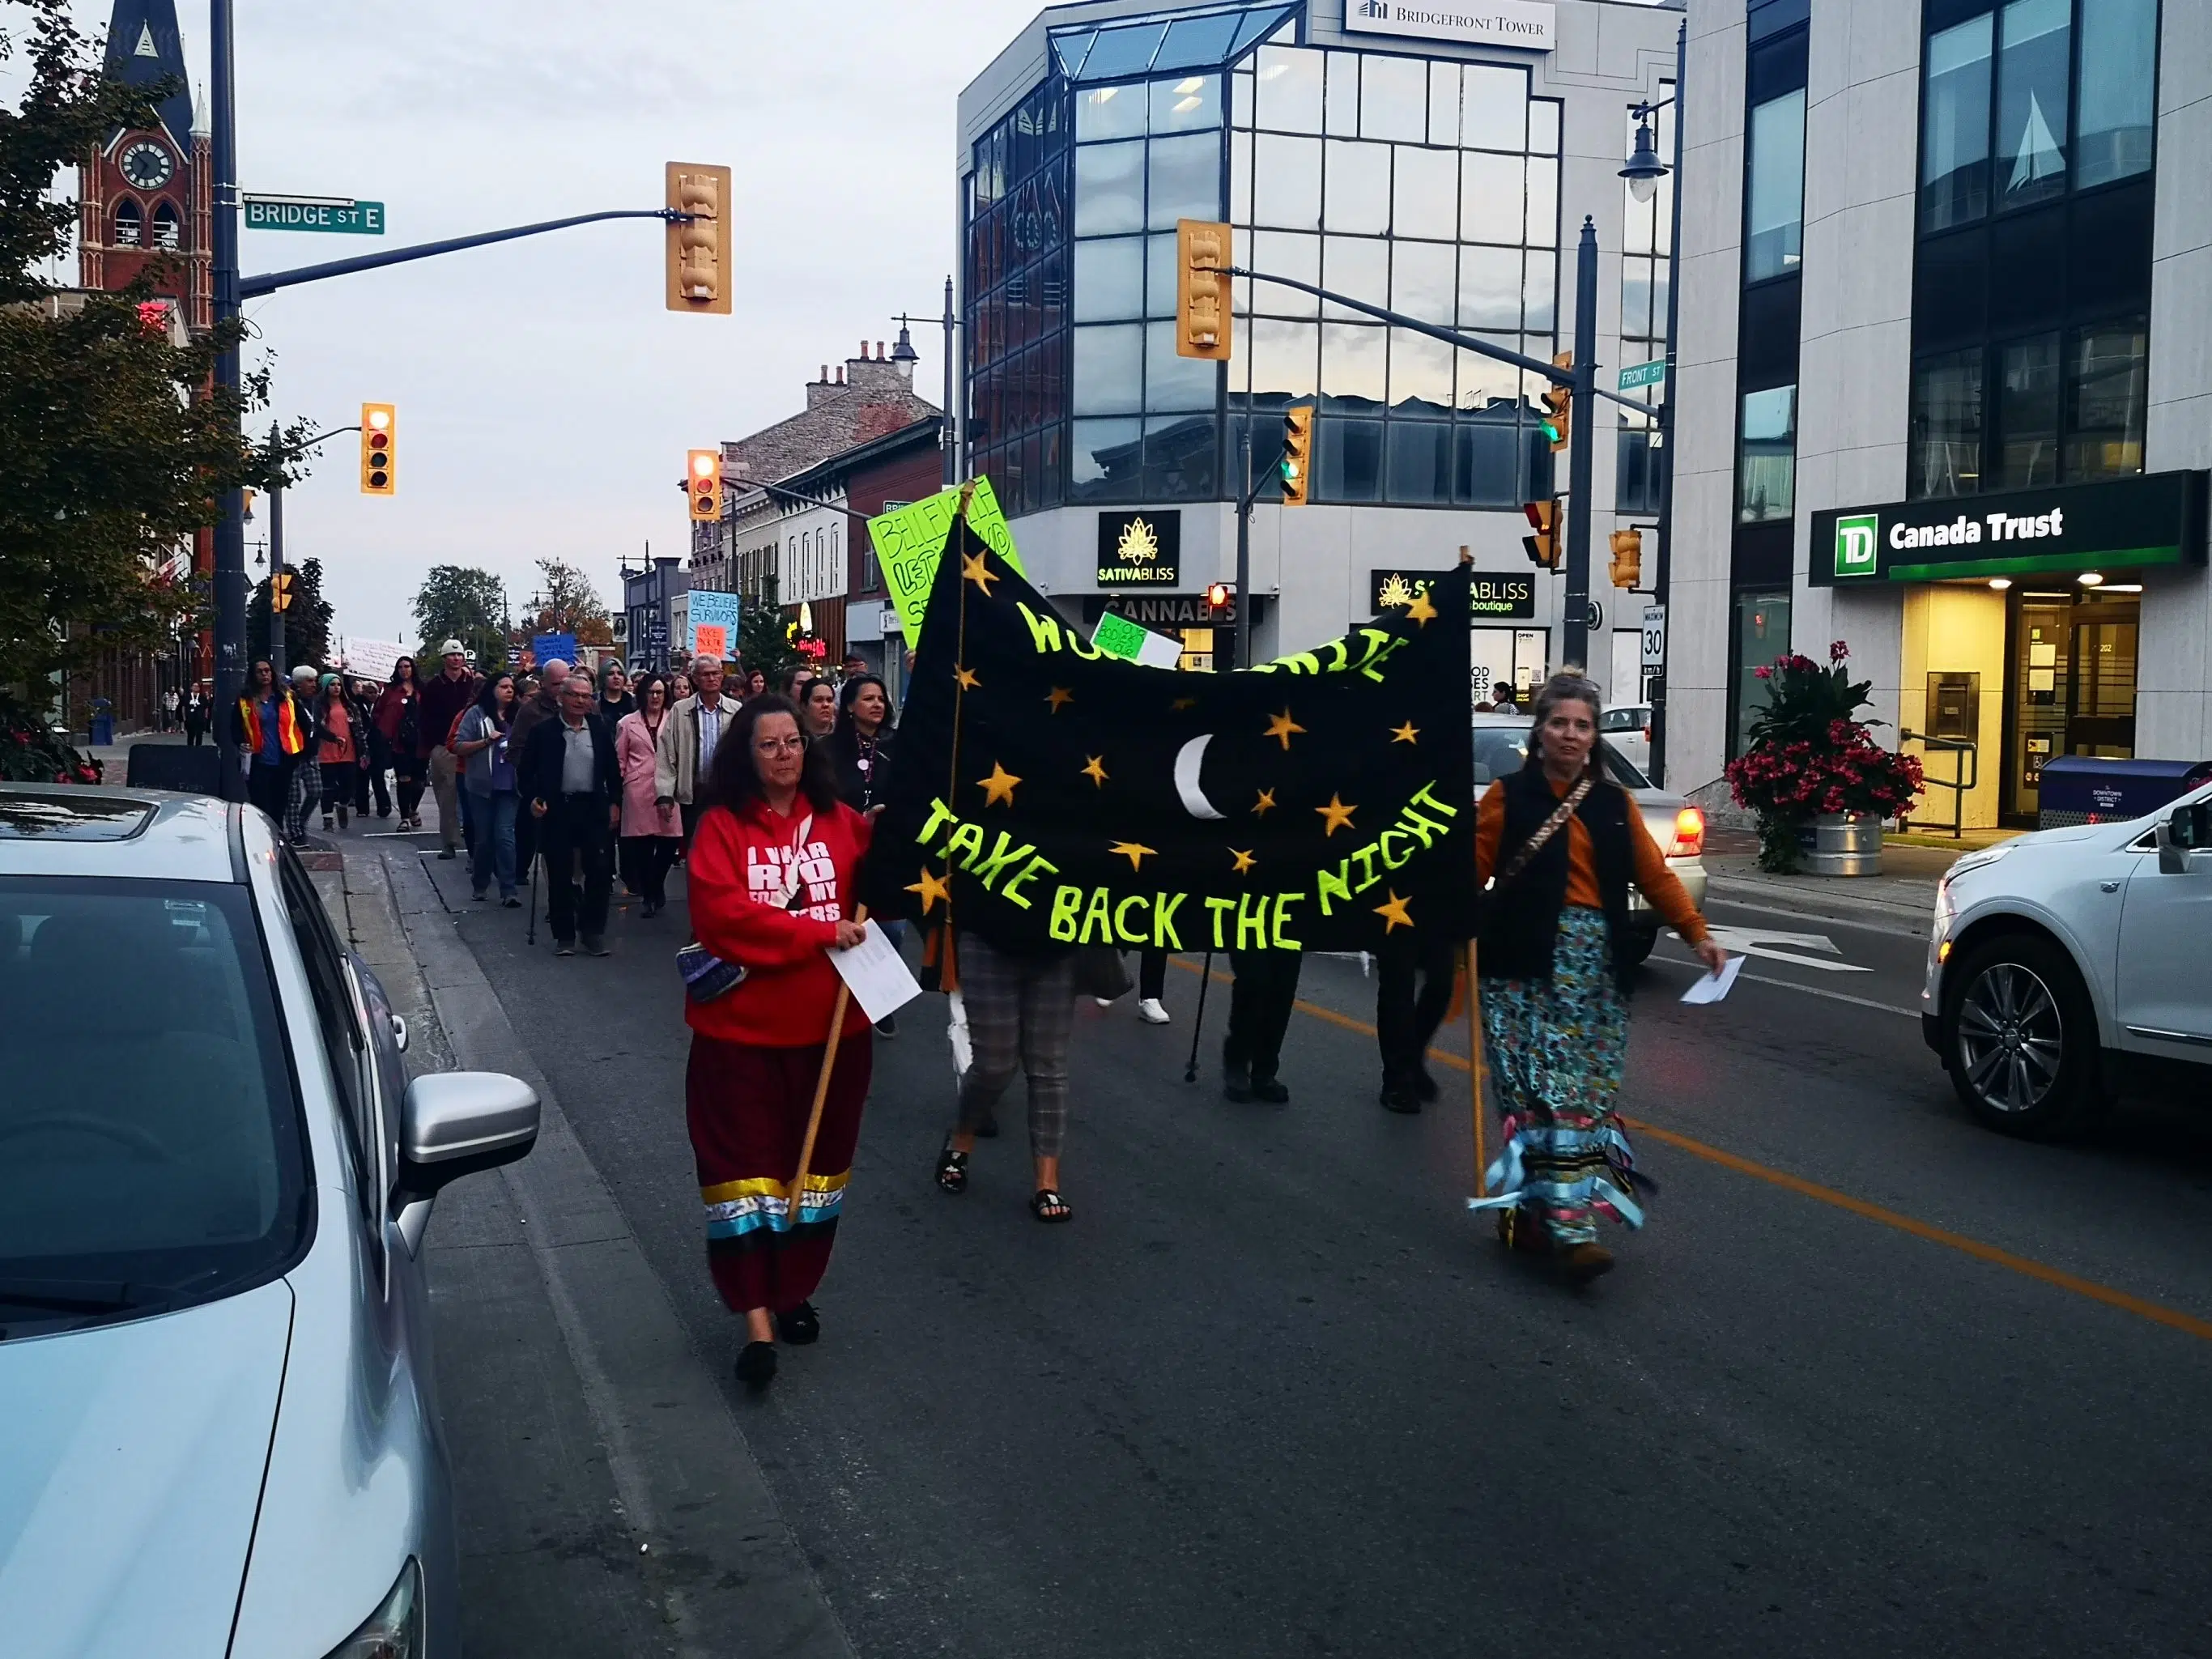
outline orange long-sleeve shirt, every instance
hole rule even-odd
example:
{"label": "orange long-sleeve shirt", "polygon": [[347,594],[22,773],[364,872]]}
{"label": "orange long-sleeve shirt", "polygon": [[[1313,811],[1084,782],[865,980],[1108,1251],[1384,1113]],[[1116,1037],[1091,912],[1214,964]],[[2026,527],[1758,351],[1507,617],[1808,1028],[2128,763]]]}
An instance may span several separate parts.
{"label": "orange long-sleeve shirt", "polygon": [[[1628,817],[1634,883],[1656,910],[1690,944],[1700,943],[1709,936],[1705,922],[1651,837],[1638,809],[1632,799]],[[1594,849],[1589,832],[1577,814],[1567,823],[1569,870],[1565,900],[1566,905],[1602,909]],[[1495,872],[1505,821],[1504,781],[1501,779],[1492,783],[1480,801],[1477,827],[1477,884],[1486,886]],[[1553,793],[1563,799],[1571,786],[1553,782]]]}

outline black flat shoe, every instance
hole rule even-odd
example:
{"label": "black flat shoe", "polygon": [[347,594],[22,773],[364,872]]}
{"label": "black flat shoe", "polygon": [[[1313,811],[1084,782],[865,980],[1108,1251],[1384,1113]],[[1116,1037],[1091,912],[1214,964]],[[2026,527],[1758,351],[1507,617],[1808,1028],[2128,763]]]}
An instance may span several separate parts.
{"label": "black flat shoe", "polygon": [[1224,1066],[1223,1076],[1223,1092],[1225,1098],[1237,1103],[1249,1102],[1253,1097],[1253,1086],[1249,1069],[1242,1066]]}
{"label": "black flat shoe", "polygon": [[803,1302],[793,1309],[778,1312],[774,1316],[778,1338],[790,1346],[805,1346],[817,1341],[820,1334],[819,1316],[810,1302]]}
{"label": "black flat shoe", "polygon": [[1416,1091],[1410,1088],[1394,1085],[1382,1089],[1379,1102],[1386,1110],[1402,1115],[1416,1115],[1421,1110],[1421,1102]]}
{"label": "black flat shoe", "polygon": [[1250,1097],[1264,1103],[1276,1104],[1286,1103],[1290,1098],[1290,1091],[1278,1079],[1271,1078],[1254,1078],[1250,1086]]}
{"label": "black flat shoe", "polygon": [[940,1188],[950,1194],[962,1194],[967,1190],[969,1153],[954,1150],[948,1143],[942,1150],[935,1170],[934,1179]]}
{"label": "black flat shoe", "polygon": [[1030,1201],[1030,1209],[1039,1222],[1052,1224],[1063,1224],[1072,1219],[1073,1209],[1054,1189],[1047,1188],[1036,1191]]}
{"label": "black flat shoe", "polygon": [[738,1380],[754,1392],[763,1391],[773,1381],[777,1370],[778,1357],[773,1344],[763,1341],[749,1341],[735,1362],[735,1373]]}

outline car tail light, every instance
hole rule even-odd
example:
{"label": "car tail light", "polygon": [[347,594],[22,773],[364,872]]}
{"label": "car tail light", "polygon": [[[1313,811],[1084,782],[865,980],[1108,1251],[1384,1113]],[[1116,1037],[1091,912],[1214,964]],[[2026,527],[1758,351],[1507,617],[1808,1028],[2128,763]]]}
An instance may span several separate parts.
{"label": "car tail light", "polygon": [[1701,854],[1705,824],[1702,812],[1693,806],[1686,806],[1679,810],[1675,817],[1673,841],[1668,853],[1669,858],[1697,857]]}

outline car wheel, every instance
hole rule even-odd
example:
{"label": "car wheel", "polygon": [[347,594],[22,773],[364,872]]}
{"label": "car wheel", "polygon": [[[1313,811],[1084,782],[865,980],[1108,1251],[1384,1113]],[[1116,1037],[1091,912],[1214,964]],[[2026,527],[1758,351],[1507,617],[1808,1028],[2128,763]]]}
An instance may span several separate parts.
{"label": "car wheel", "polygon": [[1620,951],[1623,970],[1638,968],[1650,957],[1656,945],[1658,933],[1655,931],[1628,931],[1621,943]]}
{"label": "car wheel", "polygon": [[1952,969],[1944,1020],[1943,1060],[1960,1097],[1982,1123],[2003,1133],[2031,1137],[2054,1135],[2076,1126],[2095,1103],[2100,1044],[2094,1013],[2077,971],[2065,951],[2046,939],[2022,934],[2003,937],[1978,949]]}

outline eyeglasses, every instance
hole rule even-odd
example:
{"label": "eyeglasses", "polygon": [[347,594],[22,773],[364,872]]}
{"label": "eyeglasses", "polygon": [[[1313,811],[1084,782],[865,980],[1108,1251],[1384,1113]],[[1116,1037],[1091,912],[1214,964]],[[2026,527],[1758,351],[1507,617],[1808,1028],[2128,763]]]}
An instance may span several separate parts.
{"label": "eyeglasses", "polygon": [[802,737],[794,736],[783,738],[763,738],[757,741],[755,745],[756,751],[764,755],[802,752],[805,747],[805,740]]}

